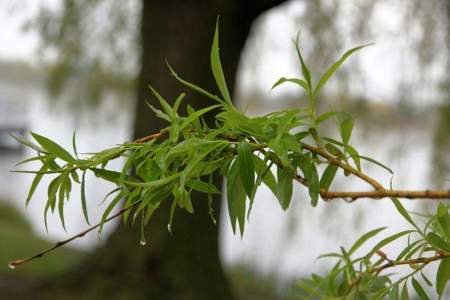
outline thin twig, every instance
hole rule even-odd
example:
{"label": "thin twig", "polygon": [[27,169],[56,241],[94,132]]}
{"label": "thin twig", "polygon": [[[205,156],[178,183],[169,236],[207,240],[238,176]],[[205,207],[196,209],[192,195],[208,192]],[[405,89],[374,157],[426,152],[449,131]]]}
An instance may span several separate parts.
{"label": "thin twig", "polygon": [[[432,262],[450,257],[450,253],[444,252],[440,252],[436,255],[431,257],[422,257],[418,258],[399,261],[391,261],[379,267],[371,269],[367,272],[370,274],[375,274],[377,275],[383,271],[390,268],[400,265],[413,265],[422,264],[422,268]],[[347,294],[356,286],[358,285],[362,278],[363,274],[360,274],[357,278],[350,283],[347,289]]]}
{"label": "thin twig", "polygon": [[321,148],[315,147],[305,143],[301,143],[301,146],[311,152],[319,155],[328,160],[329,163],[335,165],[348,172],[360,178],[364,181],[371,185],[376,190],[384,190],[383,185],[376,180],[366,174],[361,172],[350,165],[336,158]]}
{"label": "thin twig", "polygon": [[57,242],[53,246],[34,255],[24,259],[19,259],[12,261],[8,262],[8,267],[12,269],[18,266],[36,259],[41,257],[48,253],[53,251],[60,247],[61,247],[71,242],[76,239],[80,238],[104,224],[120,216],[125,212],[137,205],[140,202],[137,202],[127,207],[123,208],[115,214],[109,217],[102,222],[90,227],[87,229],[65,240]]}

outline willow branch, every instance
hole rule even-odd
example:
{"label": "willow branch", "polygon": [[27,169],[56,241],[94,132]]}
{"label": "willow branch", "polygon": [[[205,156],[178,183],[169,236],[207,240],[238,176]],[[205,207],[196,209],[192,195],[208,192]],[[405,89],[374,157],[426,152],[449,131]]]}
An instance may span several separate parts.
{"label": "willow branch", "polygon": [[372,186],[376,190],[384,190],[383,185],[373,178],[362,172],[354,168],[350,165],[338,159],[331,155],[322,148],[315,147],[305,143],[301,143],[301,146],[311,152],[319,155],[326,159],[329,163],[334,165],[358,177]]}
{"label": "willow branch", "polygon": [[135,206],[141,202],[137,202],[122,209],[113,215],[104,220],[104,221],[92,226],[85,230],[65,240],[57,242],[53,246],[34,255],[27,258],[22,259],[18,259],[13,261],[8,262],[8,267],[12,269],[16,268],[18,266],[42,257],[48,253],[53,251],[71,242],[76,239],[80,238],[84,236],[88,233],[92,231],[106,223],[118,217]]}
{"label": "willow branch", "polygon": [[390,198],[420,199],[450,199],[450,190],[393,190],[381,189],[383,190],[365,191],[331,191],[321,190],[320,193],[321,197],[325,200],[329,200],[339,198],[350,199],[354,201],[360,198],[369,198],[373,199]]}
{"label": "willow branch", "polygon": [[[401,265],[416,265],[421,264],[422,268],[429,264],[429,263],[450,257],[450,253],[444,252],[440,252],[436,255],[431,257],[422,257],[414,259],[403,260],[399,261],[391,261],[379,267],[368,270],[368,274],[375,274],[377,275],[383,271],[387,269],[395,267]],[[358,285],[362,278],[363,274],[360,274],[357,278],[350,283],[347,289],[347,294],[356,286]]]}

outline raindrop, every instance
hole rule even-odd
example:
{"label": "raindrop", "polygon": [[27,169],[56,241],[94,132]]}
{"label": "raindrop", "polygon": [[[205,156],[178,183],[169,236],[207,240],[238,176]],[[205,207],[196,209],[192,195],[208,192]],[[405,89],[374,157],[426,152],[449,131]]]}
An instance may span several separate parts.
{"label": "raindrop", "polygon": [[8,267],[9,269],[14,270],[16,267],[16,265],[12,263],[8,263]]}
{"label": "raindrop", "polygon": [[140,244],[141,246],[145,246],[147,243],[146,239],[144,238],[140,240]]}
{"label": "raindrop", "polygon": [[168,224],[167,227],[168,230],[171,234],[172,232],[171,224]]}

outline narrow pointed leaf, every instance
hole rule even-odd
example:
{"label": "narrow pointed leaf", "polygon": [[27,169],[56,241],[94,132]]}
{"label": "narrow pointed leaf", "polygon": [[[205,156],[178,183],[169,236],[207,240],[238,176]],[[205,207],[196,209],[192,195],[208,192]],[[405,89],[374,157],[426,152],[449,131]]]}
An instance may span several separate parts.
{"label": "narrow pointed leaf", "polygon": [[158,100],[165,113],[170,117],[173,122],[175,118],[175,114],[173,109],[165,99],[150,85],[149,86],[149,87],[152,92]]}
{"label": "narrow pointed leaf", "polygon": [[352,133],[353,125],[353,121],[351,117],[346,117],[340,124],[340,131],[342,139],[344,145],[347,145],[350,139]]}
{"label": "narrow pointed leaf", "polygon": [[212,105],[194,112],[184,119],[180,127],[180,130],[182,130],[191,123],[197,120],[198,120],[199,117],[210,111],[219,107],[221,107],[221,105]]}
{"label": "narrow pointed leaf", "polygon": [[246,200],[245,189],[240,178],[239,169],[239,163],[235,160],[231,166],[228,173],[227,178],[227,197],[229,214],[234,234],[236,230],[236,222],[240,223],[239,224],[241,235],[242,235],[244,231],[245,217],[245,205]]}
{"label": "narrow pointed leaf", "polygon": [[336,71],[345,61],[347,58],[357,51],[374,44],[367,44],[365,45],[360,46],[350,49],[349,51],[345,52],[343,56],[330,67],[320,79],[317,85],[314,90],[314,95],[317,95],[320,91],[323,86]]}
{"label": "narrow pointed leaf", "polygon": [[85,185],[85,177],[86,171],[84,171],[82,175],[81,188],[81,201],[83,214],[87,224],[91,224],[89,222],[87,206],[86,200]]}
{"label": "narrow pointed leaf", "polygon": [[310,72],[304,61],[303,56],[302,56],[299,44],[299,34],[298,32],[295,42],[294,40],[294,44],[296,48],[297,54],[300,60],[302,73],[305,80],[309,88],[308,90],[312,93],[312,89],[311,76]]}
{"label": "narrow pointed leaf", "polygon": [[438,270],[436,276],[436,291],[441,297],[450,278],[450,258],[444,258],[446,259],[442,259],[439,265]]}
{"label": "narrow pointed leaf", "polygon": [[99,228],[99,233],[101,234],[105,221],[108,217],[111,212],[117,204],[121,201],[122,197],[122,193],[120,193],[116,195],[107,207],[102,215],[101,220],[101,224]]}
{"label": "narrow pointed leaf", "polygon": [[425,291],[420,284],[415,278],[412,278],[412,284],[417,294],[420,298],[422,300],[429,300],[429,297],[427,295]]}
{"label": "narrow pointed leaf", "polygon": [[287,167],[283,168],[277,167],[277,180],[276,195],[280,203],[281,207],[285,210],[289,207],[293,192],[293,182],[292,171],[288,168]]}
{"label": "narrow pointed leaf", "polygon": [[183,79],[176,73],[170,65],[166,62],[172,76],[178,81],[182,84],[202,95],[214,100],[224,105],[231,106],[215,95],[214,95],[198,86]]}
{"label": "narrow pointed leaf", "polygon": [[271,89],[272,90],[278,86],[284,83],[288,82],[296,84],[303,88],[304,90],[308,92],[309,90],[308,84],[303,80],[302,79],[294,78],[288,78],[282,77],[276,82],[275,82]]}
{"label": "narrow pointed leaf", "polygon": [[329,164],[323,173],[321,178],[320,181],[320,188],[327,190],[328,190],[332,183],[337,172],[338,168],[337,166],[330,164]]}
{"label": "narrow pointed leaf", "polygon": [[61,146],[47,138],[36,133],[31,132],[33,133],[31,133],[35,140],[45,149],[52,154],[53,154],[65,161],[71,163],[75,163],[75,160],[70,153],[63,148]]}
{"label": "narrow pointed leaf", "polygon": [[[34,193],[42,178],[44,174],[42,173],[38,173],[34,178],[30,187],[26,201],[26,205],[28,205]],[[43,172],[47,171],[48,167],[48,163],[46,161],[39,170],[39,172]]]}
{"label": "narrow pointed leaf", "polygon": [[212,72],[218,87],[223,97],[227,103],[231,105],[231,100],[225,79],[221,64],[219,52],[219,19],[217,19],[214,37],[210,55],[210,61]]}
{"label": "narrow pointed leaf", "polygon": [[447,206],[442,203],[439,203],[437,214],[438,218],[438,221],[447,239],[450,239],[450,220]]}
{"label": "narrow pointed leaf", "polygon": [[38,152],[44,153],[48,154],[49,152],[45,149],[41,147],[30,141],[23,136],[13,135],[15,134],[10,134],[10,136],[16,140],[19,143],[23,145],[27,146],[32,149]]}
{"label": "narrow pointed leaf", "polygon": [[75,155],[78,159],[78,153],[76,143],[76,130],[74,130],[72,137],[72,147]]}
{"label": "narrow pointed leaf", "polygon": [[173,109],[175,114],[177,114],[179,107],[186,94],[184,92],[180,94],[177,98],[174,104]]}
{"label": "narrow pointed leaf", "polygon": [[254,171],[253,156],[252,151],[250,145],[245,141],[241,141],[238,146],[238,156],[237,160],[239,164],[239,173],[242,183],[247,194],[250,199],[252,192],[255,180],[254,175]]}
{"label": "narrow pointed leaf", "polygon": [[376,229],[375,229],[366,233],[360,237],[350,249],[348,253],[348,255],[352,255],[358,249],[367,241],[382,231],[388,227],[381,227]]}
{"label": "narrow pointed leaf", "polygon": [[260,158],[254,155],[253,157],[254,161],[254,165],[255,169],[258,174],[262,174],[262,172],[265,172],[265,174],[262,181],[272,192],[275,195],[277,195],[277,184],[274,176],[271,170],[269,169],[265,171],[267,167],[266,163]]}
{"label": "narrow pointed leaf", "polygon": [[450,252],[450,244],[442,239],[440,236],[433,232],[431,232],[426,235],[426,237],[427,241],[434,247],[438,249]]}

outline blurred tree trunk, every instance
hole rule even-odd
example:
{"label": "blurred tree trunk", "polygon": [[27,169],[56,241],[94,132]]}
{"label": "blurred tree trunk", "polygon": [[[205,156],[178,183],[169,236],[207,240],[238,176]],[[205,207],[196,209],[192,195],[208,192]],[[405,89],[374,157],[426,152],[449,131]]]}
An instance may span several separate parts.
{"label": "blurred tree trunk", "polygon": [[[192,196],[195,212],[193,216],[181,210],[176,212],[172,230],[174,234],[170,235],[167,230],[169,207],[167,203],[159,210],[147,228],[147,235],[148,244],[144,247],[139,245],[140,236],[139,229],[120,225],[104,244],[85,260],[76,271],[64,278],[57,292],[53,287],[46,289],[52,299],[59,293],[85,299],[233,299],[233,295],[219,258],[218,235],[218,226],[213,224],[209,217],[206,197],[202,195]],[[253,20],[263,11],[284,1],[265,0],[261,1],[216,0],[212,1],[185,1],[168,0],[164,1],[143,1],[141,29],[142,53],[141,61],[142,65],[139,76],[134,137],[140,137],[150,134],[167,125],[155,117],[145,104],[146,100],[158,106],[157,102],[149,92],[149,83],[168,100],[173,101],[178,94],[186,89],[169,76],[165,58],[182,77],[216,94],[217,88],[213,80],[209,63],[209,54],[217,16],[221,14],[220,37],[222,64],[230,91],[233,91],[234,81],[239,59]],[[190,91],[184,102],[198,108],[210,104],[209,100]],[[217,220],[220,213],[220,196],[213,201]],[[221,185],[221,179],[217,177],[216,184]]]}

